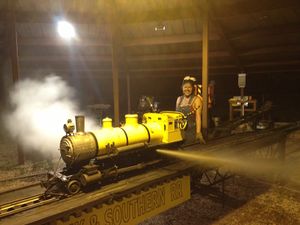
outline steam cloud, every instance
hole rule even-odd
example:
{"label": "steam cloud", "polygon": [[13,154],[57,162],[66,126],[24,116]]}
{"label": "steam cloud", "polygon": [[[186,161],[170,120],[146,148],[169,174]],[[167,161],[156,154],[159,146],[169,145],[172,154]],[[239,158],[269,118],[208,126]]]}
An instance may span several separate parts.
{"label": "steam cloud", "polygon": [[68,118],[74,118],[74,116],[80,114],[78,107],[75,101],[75,91],[63,81],[60,77],[54,75],[50,75],[41,80],[36,80],[28,79],[21,81],[15,85],[13,89],[10,93],[11,110],[4,115],[4,122],[9,132],[16,141],[26,150],[37,150],[54,156],[59,154],[58,148],[60,139],[64,134],[63,125]]}

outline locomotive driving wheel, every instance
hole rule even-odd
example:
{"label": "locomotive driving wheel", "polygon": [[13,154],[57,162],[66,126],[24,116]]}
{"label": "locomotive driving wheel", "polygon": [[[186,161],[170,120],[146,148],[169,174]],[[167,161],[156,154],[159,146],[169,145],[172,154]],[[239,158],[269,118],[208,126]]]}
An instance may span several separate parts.
{"label": "locomotive driving wheel", "polygon": [[70,180],[72,181],[68,182],[67,187],[68,192],[72,195],[74,195],[78,193],[80,191],[81,187],[81,183],[77,180]]}

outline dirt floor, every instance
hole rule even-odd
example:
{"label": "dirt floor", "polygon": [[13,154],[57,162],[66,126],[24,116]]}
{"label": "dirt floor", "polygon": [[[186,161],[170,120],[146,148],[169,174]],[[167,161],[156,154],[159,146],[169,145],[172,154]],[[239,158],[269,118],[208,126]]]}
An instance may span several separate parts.
{"label": "dirt floor", "polygon": [[[148,220],[140,224],[143,225],[179,225],[200,224],[204,225],[209,224],[230,224],[234,225],[247,224],[272,224],[281,225],[288,224],[295,225],[300,224],[300,131],[292,134],[289,138],[287,144],[287,150],[286,165],[292,168],[288,174],[282,174],[284,177],[284,183],[279,183],[277,179],[265,179],[262,177],[250,177],[237,175],[232,179],[227,180],[225,184],[225,194],[222,193],[219,185],[212,188],[201,187],[197,189],[193,189],[192,195],[189,201]],[[1,148],[0,171],[0,192],[10,189],[28,184],[37,180],[23,180],[6,182],[5,180],[26,174],[32,174],[44,172],[55,167],[55,164],[48,160],[36,162],[28,162],[23,166],[15,166],[16,162],[10,157],[15,156],[12,150],[7,153],[2,149],[8,150],[7,146],[13,146],[6,143],[2,142]]]}
{"label": "dirt floor", "polygon": [[225,196],[220,192],[220,188],[210,189],[205,188],[197,190],[193,192],[190,200],[183,204],[166,212],[148,220],[139,225],[160,225],[199,224],[204,225],[212,224],[216,225],[227,224],[235,225],[248,224],[274,224],[278,225],[289,224],[293,225],[300,224],[300,192],[296,190],[292,190],[287,188],[269,184],[261,181],[243,177],[236,177],[232,180],[228,180],[226,185]]}
{"label": "dirt floor", "polygon": [[283,173],[284,182],[278,182],[278,179],[273,179],[261,177],[257,178],[236,175],[233,179],[227,180],[225,184],[225,193],[223,196],[220,185],[210,189],[204,187],[193,191],[190,200],[185,203],[167,211],[140,224],[141,225],[179,225],[183,224],[190,225],[198,224],[205,225],[239,225],[243,224],[252,225],[300,225],[300,131],[290,134],[286,147],[287,152],[285,165],[290,168],[288,173]]}
{"label": "dirt floor", "polygon": [[40,161],[42,162],[38,162],[32,163],[33,162],[28,162],[24,165],[20,166],[7,166],[0,168],[0,195],[3,191],[4,192],[18,188],[24,187],[35,183],[40,183],[41,178],[42,179],[46,179],[46,174],[48,170],[52,169],[52,165],[49,165],[47,161]]}

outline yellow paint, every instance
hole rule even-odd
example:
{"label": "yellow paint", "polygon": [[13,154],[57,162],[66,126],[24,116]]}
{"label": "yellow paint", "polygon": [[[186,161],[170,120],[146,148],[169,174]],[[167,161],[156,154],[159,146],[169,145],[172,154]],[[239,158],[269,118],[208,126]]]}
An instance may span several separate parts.
{"label": "yellow paint", "polygon": [[149,189],[146,191],[142,191],[138,194],[133,194],[129,197],[125,197],[120,201],[115,201],[111,204],[105,204],[100,208],[93,208],[91,212],[87,213],[83,212],[81,216],[76,218],[72,216],[70,218],[67,222],[58,221],[56,225],[126,225],[139,223],[149,218],[186,201],[190,198],[190,176],[184,176]]}
{"label": "yellow paint", "polygon": [[105,128],[112,128],[112,119],[107,117],[103,119],[102,122],[102,127]]}
{"label": "yellow paint", "polygon": [[162,138],[162,143],[172,143],[176,142],[181,141],[183,140],[179,123],[183,120],[184,116],[182,113],[173,111],[164,111],[160,113],[148,113],[144,114],[144,118],[145,124],[148,128],[149,127],[154,124],[158,124],[161,128]]}
{"label": "yellow paint", "polygon": [[125,124],[128,125],[137,125],[138,123],[138,115],[136,114],[129,114],[125,115]]}
{"label": "yellow paint", "polygon": [[130,114],[126,115],[126,124],[121,127],[111,127],[111,119],[108,118],[104,120],[102,129],[83,133],[75,133],[74,135],[64,136],[61,141],[60,149],[63,160],[68,164],[74,164],[89,160],[97,156],[101,157],[112,153],[117,148],[138,143],[147,144],[153,146],[178,142],[183,140],[181,133],[181,126],[184,116],[182,113],[172,111],[156,113],[148,113],[144,114],[144,123],[139,125],[136,114]]}

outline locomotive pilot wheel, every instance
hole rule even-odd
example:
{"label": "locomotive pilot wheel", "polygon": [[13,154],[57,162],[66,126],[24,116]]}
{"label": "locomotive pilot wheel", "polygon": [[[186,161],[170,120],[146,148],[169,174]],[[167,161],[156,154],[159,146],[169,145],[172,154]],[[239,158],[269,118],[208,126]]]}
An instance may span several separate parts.
{"label": "locomotive pilot wheel", "polygon": [[77,180],[70,180],[72,181],[68,182],[67,187],[67,191],[68,189],[69,194],[74,195],[78,193],[80,191],[81,187],[81,183]]}

